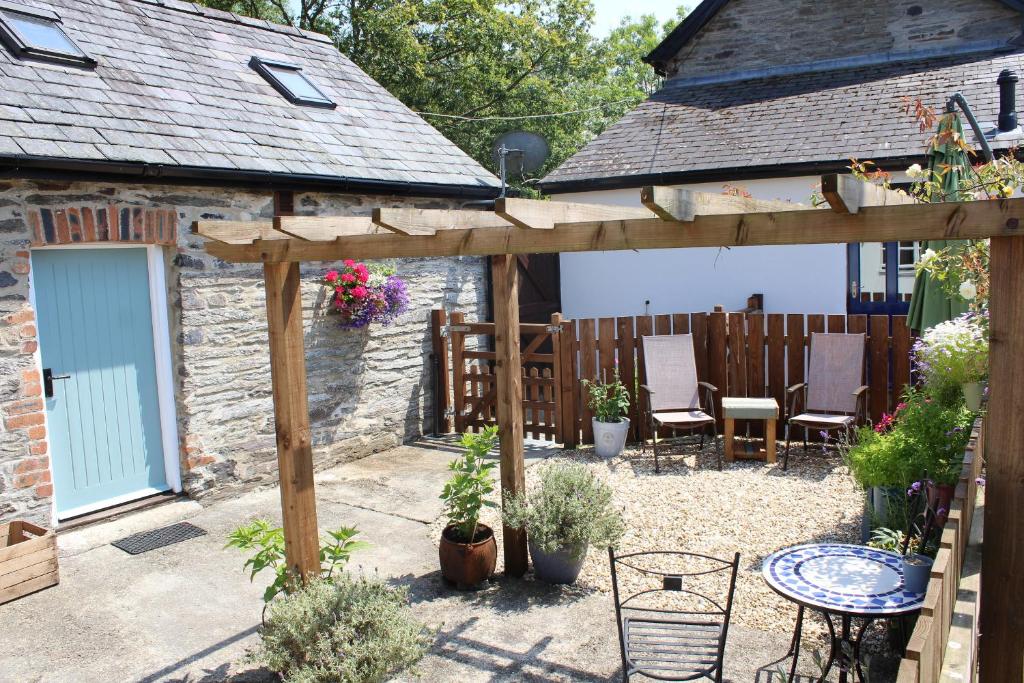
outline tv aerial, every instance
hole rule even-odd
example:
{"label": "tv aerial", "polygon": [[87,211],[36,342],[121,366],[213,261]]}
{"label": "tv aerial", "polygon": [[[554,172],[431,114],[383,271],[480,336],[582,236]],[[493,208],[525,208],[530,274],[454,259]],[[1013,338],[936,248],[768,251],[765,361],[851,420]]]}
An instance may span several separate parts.
{"label": "tv aerial", "polygon": [[535,133],[524,131],[510,131],[500,136],[494,143],[492,147],[492,157],[499,169],[499,175],[502,185],[500,197],[505,197],[507,188],[507,179],[510,174],[521,176],[541,169],[549,154],[549,146],[543,137]]}

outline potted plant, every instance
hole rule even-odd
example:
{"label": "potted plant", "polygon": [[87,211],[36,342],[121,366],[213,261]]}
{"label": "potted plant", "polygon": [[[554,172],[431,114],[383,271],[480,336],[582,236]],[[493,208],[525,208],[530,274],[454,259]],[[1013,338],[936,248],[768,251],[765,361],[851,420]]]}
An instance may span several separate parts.
{"label": "potted plant", "polygon": [[583,380],[583,385],[589,395],[588,406],[594,414],[592,420],[596,452],[598,456],[607,459],[614,457],[620,454],[624,448],[631,421],[625,416],[629,406],[629,394],[620,380],[617,366],[614,372],[614,382],[604,383]]}
{"label": "potted plant", "polygon": [[494,507],[495,503],[485,498],[494,490],[492,472],[497,462],[487,462],[485,458],[498,441],[498,428],[492,426],[477,434],[465,432],[459,443],[466,450],[463,456],[448,464],[453,475],[446,484],[440,497],[445,503],[444,509],[448,524],[442,532],[439,550],[442,577],[461,590],[474,588],[494,573],[497,556],[496,543],[492,528],[478,522],[483,506]]}
{"label": "potted plant", "polygon": [[932,392],[937,395],[943,394],[946,387],[959,388],[968,409],[974,412],[980,410],[984,391],[983,382],[987,375],[988,361],[988,343],[987,318],[985,314],[968,313],[957,318],[936,325],[924,331],[914,346],[914,352],[916,368]]}
{"label": "potted plant", "polygon": [[873,532],[869,546],[901,555],[904,583],[904,590],[915,593],[924,593],[927,588],[934,559],[922,552],[920,537],[915,536],[907,543],[906,552],[902,552],[905,539],[904,532],[884,527],[880,527]]}
{"label": "potted plant", "polygon": [[549,464],[541,468],[539,484],[528,495],[523,493],[506,496],[504,503],[504,521],[510,528],[526,529],[528,536],[528,545],[537,578],[549,583],[570,584],[577,580],[590,546],[606,548],[615,544],[625,532],[622,516],[613,508],[611,488],[582,464]]}

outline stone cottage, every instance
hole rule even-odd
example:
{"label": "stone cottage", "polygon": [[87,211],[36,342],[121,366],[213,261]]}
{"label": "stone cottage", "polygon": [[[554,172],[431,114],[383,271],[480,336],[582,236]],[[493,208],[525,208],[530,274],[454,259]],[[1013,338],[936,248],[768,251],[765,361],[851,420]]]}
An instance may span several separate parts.
{"label": "stone cottage", "polygon": [[[188,226],[197,218],[251,219],[273,215],[273,191],[293,192],[296,214],[368,215],[374,206],[452,207],[497,194],[497,180],[340,54],[324,36],[172,0],[5,0],[0,3],[0,438],[0,520],[20,517],[48,524],[166,491],[219,495],[273,480],[277,474],[261,269],[209,258]],[[304,271],[311,421],[319,465],[338,462],[397,445],[430,425],[429,309],[445,305],[479,312],[484,305],[487,278],[483,259],[438,258],[395,263],[410,292],[411,308],[393,326],[343,332],[327,309],[319,279],[330,263]]]}

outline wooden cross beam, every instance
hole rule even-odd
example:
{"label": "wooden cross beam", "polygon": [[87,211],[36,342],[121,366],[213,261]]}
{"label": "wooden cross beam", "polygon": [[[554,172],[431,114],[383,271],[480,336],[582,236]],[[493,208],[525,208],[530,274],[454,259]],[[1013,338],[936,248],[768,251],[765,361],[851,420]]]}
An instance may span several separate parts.
{"label": "wooden cross beam", "polygon": [[861,208],[900,205],[912,205],[921,203],[918,199],[902,191],[885,188],[879,185],[862,181],[850,175],[840,174],[830,174],[822,176],[821,187],[822,193],[832,210],[840,213],[857,214]]}
{"label": "wooden cross beam", "polygon": [[[251,244],[206,243],[208,253],[230,262],[288,261],[328,261],[346,258],[367,259],[568,252],[670,248],[806,244],[979,238],[1024,235],[1024,198],[972,202],[874,206],[862,208],[855,214],[808,210],[798,210],[696,216],[691,223],[670,222],[659,219],[638,219],[558,224],[551,230],[526,230],[516,227],[497,227],[441,230],[431,235],[373,234],[340,237],[328,243],[291,239],[258,239]],[[200,234],[211,232],[207,221],[200,221],[194,228]]]}
{"label": "wooden cross beam", "polygon": [[763,200],[727,194],[693,191],[679,188],[658,186],[646,186],[641,189],[641,203],[663,220],[690,223],[698,216],[732,214],[783,212],[814,209],[814,207],[796,203],[777,200]]}

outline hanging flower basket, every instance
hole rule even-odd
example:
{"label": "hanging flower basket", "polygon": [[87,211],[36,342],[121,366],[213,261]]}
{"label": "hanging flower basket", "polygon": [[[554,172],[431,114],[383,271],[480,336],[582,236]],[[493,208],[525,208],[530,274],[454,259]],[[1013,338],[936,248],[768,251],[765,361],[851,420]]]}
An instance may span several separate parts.
{"label": "hanging flower basket", "polygon": [[373,323],[389,325],[408,309],[409,299],[405,284],[392,267],[380,265],[368,266],[364,263],[347,259],[341,269],[330,269],[324,276],[323,284],[331,290],[331,307],[341,318],[340,326],[345,329],[357,329],[366,327]]}

